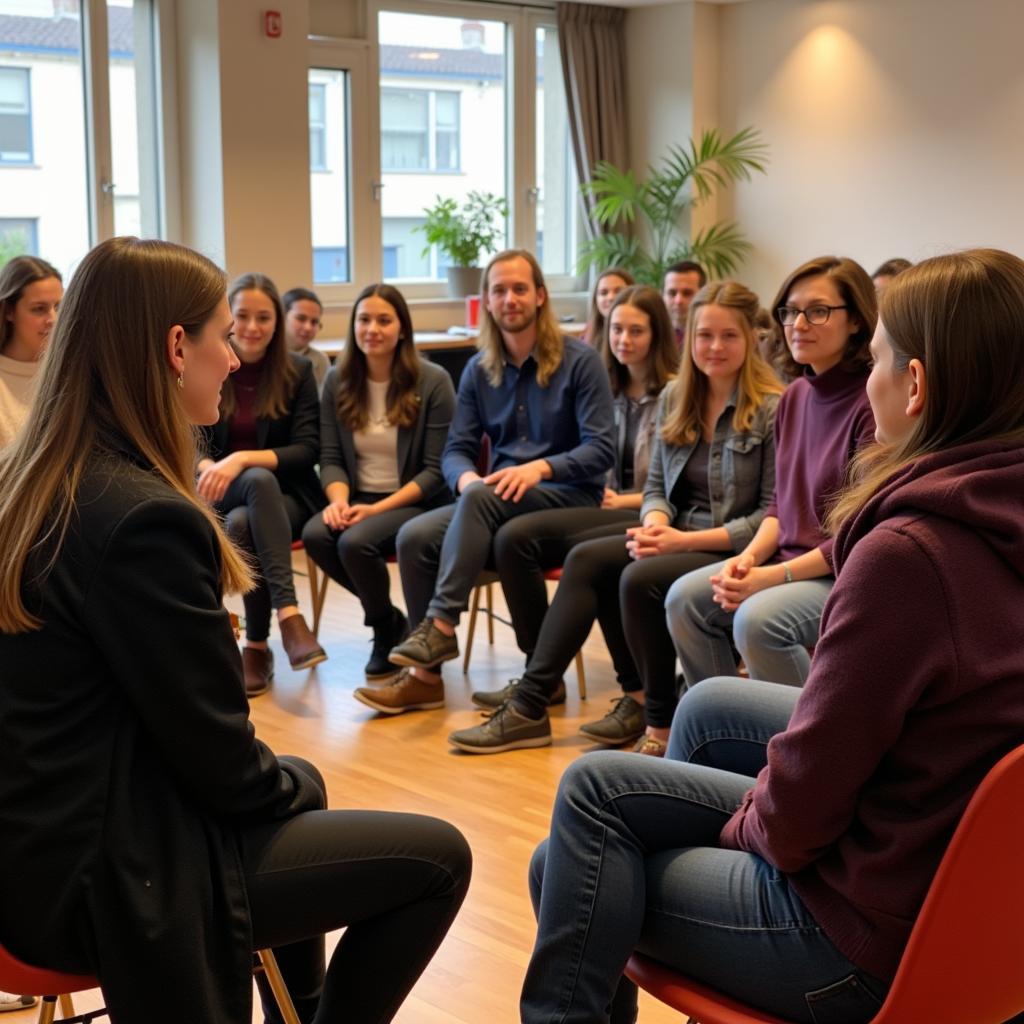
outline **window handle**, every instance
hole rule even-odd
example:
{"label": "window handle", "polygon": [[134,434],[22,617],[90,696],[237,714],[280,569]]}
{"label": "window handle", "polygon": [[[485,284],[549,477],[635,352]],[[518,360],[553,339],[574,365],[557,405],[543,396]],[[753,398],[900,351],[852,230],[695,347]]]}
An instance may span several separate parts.
{"label": "window handle", "polygon": [[380,202],[382,197],[382,190],[386,187],[384,182],[379,181],[373,181],[371,184],[371,191],[372,197],[375,202]]}

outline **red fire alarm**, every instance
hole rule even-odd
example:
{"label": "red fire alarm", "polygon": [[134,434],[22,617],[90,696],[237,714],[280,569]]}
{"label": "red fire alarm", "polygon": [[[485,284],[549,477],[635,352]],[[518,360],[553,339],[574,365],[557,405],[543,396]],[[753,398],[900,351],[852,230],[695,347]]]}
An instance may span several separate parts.
{"label": "red fire alarm", "polygon": [[282,17],[279,11],[268,10],[264,12],[264,27],[265,35],[269,38],[279,38],[282,34]]}

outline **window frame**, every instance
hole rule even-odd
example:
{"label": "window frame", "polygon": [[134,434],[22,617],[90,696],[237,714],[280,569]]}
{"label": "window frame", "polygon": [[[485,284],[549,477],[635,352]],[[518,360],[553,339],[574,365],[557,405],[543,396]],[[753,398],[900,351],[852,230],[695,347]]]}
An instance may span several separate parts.
{"label": "window frame", "polygon": [[[427,166],[422,168],[406,168],[386,166],[383,162],[383,155],[381,166],[382,173],[395,174],[414,174],[457,175],[462,173],[461,160],[461,106],[458,99],[460,95],[456,90],[428,88],[388,86],[381,86],[382,108],[385,93],[410,93],[423,94],[426,101],[425,108],[425,127]],[[456,116],[454,130],[446,127],[439,130],[453,134],[455,142],[455,151],[459,159],[456,167],[438,167],[438,139],[437,102],[438,96],[456,96]],[[385,129],[382,120],[381,131],[381,144],[382,154]]]}
{"label": "window frame", "polygon": [[26,110],[22,116],[27,120],[28,136],[27,156],[23,159],[6,159],[0,150],[0,165],[11,168],[30,166],[34,166],[34,142],[33,119],[32,86],[32,68],[13,64],[0,64],[0,71],[22,72],[24,76],[25,88],[25,102]]}
{"label": "window frame", "polygon": [[[381,190],[383,186],[381,163],[379,13],[383,11],[457,18],[464,20],[502,21],[506,23],[507,57],[506,116],[509,129],[505,174],[508,182],[508,245],[536,251],[536,187],[536,27],[556,27],[554,6],[529,7],[493,2],[476,3],[445,0],[367,0],[365,11],[366,39],[362,41],[311,36],[309,67],[336,67],[349,72],[351,86],[350,109],[351,187],[352,206],[350,267],[353,280],[364,283],[383,277]],[[400,281],[399,286],[409,301],[451,301],[445,281]],[[545,274],[549,292],[558,294],[579,293],[587,287],[585,274]],[[359,291],[355,284],[325,284],[317,287],[325,302],[343,304],[352,300]],[[577,210],[577,238],[583,237]],[[461,140],[464,127],[460,110],[459,133]]]}

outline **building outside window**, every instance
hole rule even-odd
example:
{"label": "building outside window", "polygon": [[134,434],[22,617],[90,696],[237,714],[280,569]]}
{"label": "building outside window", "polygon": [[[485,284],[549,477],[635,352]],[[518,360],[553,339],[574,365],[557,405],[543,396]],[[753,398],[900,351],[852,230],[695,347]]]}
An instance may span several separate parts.
{"label": "building outside window", "polygon": [[384,171],[413,171],[458,172],[460,163],[459,138],[459,92],[415,89],[381,88],[381,166]]}
{"label": "building outside window", "polygon": [[308,87],[309,91],[309,129],[310,167],[311,171],[327,171],[326,152],[326,84],[321,82],[311,82]]}
{"label": "building outside window", "polygon": [[0,163],[32,163],[32,126],[30,88],[30,72],[27,67],[0,67]]}
{"label": "building outside window", "polygon": [[37,220],[28,218],[0,218],[0,266],[17,256],[24,255],[39,255],[38,246],[38,239]]}

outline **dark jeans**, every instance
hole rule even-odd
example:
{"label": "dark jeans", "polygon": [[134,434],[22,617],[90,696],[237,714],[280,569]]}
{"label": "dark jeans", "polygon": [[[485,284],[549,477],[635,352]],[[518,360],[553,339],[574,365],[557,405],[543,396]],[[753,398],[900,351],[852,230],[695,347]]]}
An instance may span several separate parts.
{"label": "dark jeans", "polygon": [[637,510],[622,510],[587,507],[550,510],[527,514],[511,520],[500,528],[494,538],[494,561],[503,589],[519,647],[529,660],[537,645],[548,608],[548,598],[544,575],[546,570],[564,566],[569,552],[585,542],[608,537],[617,538],[624,550],[626,527],[639,525]]}
{"label": "dark jeans", "polygon": [[[394,609],[390,597],[390,578],[385,560],[396,552],[396,538],[399,530],[405,523],[424,512],[420,506],[406,506],[372,516],[340,532],[327,527],[320,512],[308,521],[302,531],[302,539],[307,551],[319,567],[332,579],[358,597],[364,610],[365,624],[372,626],[388,623]],[[357,494],[350,498],[350,504],[378,502],[383,495]]]}
{"label": "dark jeans", "polygon": [[[255,948],[273,947],[302,1024],[379,1024],[390,1021],[442,942],[465,896],[471,872],[471,852],[462,834],[444,821],[419,815],[365,811],[310,811],[284,821],[251,827],[242,834],[243,859]],[[343,927],[347,928],[324,972],[324,933]],[[275,1024],[281,1020],[274,1007],[264,999],[265,1018]],[[314,779],[319,777],[312,765],[294,758]]]}
{"label": "dark jeans", "polygon": [[597,505],[597,497],[587,490],[565,486],[539,485],[529,489],[518,503],[496,497],[493,486],[475,482],[452,504],[424,513],[401,528],[397,541],[398,560],[410,623],[416,624],[429,616],[457,625],[461,614],[467,608],[470,595],[479,575],[490,560],[493,540],[500,527],[513,518],[544,509]]}
{"label": "dark jeans", "polygon": [[596,618],[600,623],[620,686],[627,693],[645,690],[649,704],[645,711],[649,725],[668,727],[675,707],[675,650],[664,622],[663,598],[666,591],[678,575],[714,561],[717,555],[698,552],[659,556],[633,561],[627,552],[623,527],[620,536],[586,541],[572,548],[565,561],[561,578],[514,701],[523,712],[538,718],[547,707],[548,699],[590,631]]}
{"label": "dark jeans", "polygon": [[538,935],[524,984],[520,1008],[523,1024],[570,1022],[632,1024],[636,989],[620,975],[635,948],[741,1001],[781,1017],[806,1024],[864,1024],[878,1012],[888,985],[858,969],[832,945],[790,886],[787,877],[756,855],[718,848],[718,834],[752,784],[751,774],[765,763],[767,740],[786,726],[800,691],[788,687],[744,680],[718,679],[701,683],[682,698],[673,723],[668,756],[685,762],[606,751],[578,759],[564,774],[554,808],[550,838],[536,851],[530,873],[531,893],[538,916]]}
{"label": "dark jeans", "polygon": [[269,469],[251,468],[245,470],[231,483],[222,499],[215,507],[225,518],[226,531],[235,543],[255,556],[258,577],[256,588],[243,596],[247,639],[264,642],[269,635],[272,610],[297,604],[291,565],[291,542],[297,538],[308,514],[291,495],[282,493],[276,475]]}

